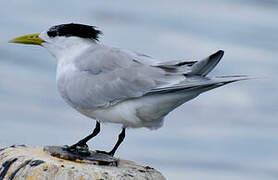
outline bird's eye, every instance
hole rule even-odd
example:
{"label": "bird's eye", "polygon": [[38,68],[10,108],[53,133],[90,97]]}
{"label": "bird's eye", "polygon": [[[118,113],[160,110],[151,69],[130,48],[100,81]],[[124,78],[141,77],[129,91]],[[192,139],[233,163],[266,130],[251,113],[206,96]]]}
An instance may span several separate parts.
{"label": "bird's eye", "polygon": [[49,37],[56,37],[57,35],[57,31],[48,31],[47,33]]}

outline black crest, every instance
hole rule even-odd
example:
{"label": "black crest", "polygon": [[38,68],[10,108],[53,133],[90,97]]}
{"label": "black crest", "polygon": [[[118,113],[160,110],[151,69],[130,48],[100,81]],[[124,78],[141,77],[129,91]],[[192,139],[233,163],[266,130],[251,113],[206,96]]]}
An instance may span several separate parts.
{"label": "black crest", "polygon": [[49,37],[63,36],[67,37],[74,36],[91,39],[98,41],[98,38],[100,34],[102,34],[103,33],[99,30],[97,30],[95,26],[91,26],[82,24],[77,24],[71,23],[69,24],[63,24],[54,26],[49,29],[47,33]]}

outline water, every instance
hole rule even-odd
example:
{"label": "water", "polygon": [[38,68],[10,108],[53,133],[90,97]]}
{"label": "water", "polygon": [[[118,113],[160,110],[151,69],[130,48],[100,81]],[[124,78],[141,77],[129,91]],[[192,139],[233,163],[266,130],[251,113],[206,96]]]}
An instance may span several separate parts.
{"label": "water", "polygon": [[[177,59],[200,59],[222,48],[226,52],[222,61],[210,75],[247,74],[265,78],[235,83],[206,93],[182,106],[167,116],[163,127],[156,131],[141,129],[128,129],[126,139],[117,152],[117,156],[157,168],[169,179],[253,179],[278,179],[278,119],[278,85],[277,81],[278,55],[278,1],[274,0],[255,1],[249,0],[213,0],[209,1],[193,0],[184,1],[180,0],[148,0],[137,1],[119,0],[115,2],[105,0],[101,1],[69,1],[63,0],[54,2],[29,0],[24,1],[4,0],[0,2],[0,113],[0,146],[15,144],[43,145],[50,144],[71,144],[88,134],[94,126],[95,122],[79,114],[65,104],[56,91],[55,78],[55,59],[49,55],[47,51],[39,47],[8,44],[9,39],[21,35],[40,32],[53,25],[71,22],[76,22],[97,25],[105,35],[100,39],[104,43],[145,53],[164,60]],[[116,141],[120,126],[104,124],[102,128],[101,134],[89,143],[91,148],[109,150]]]}

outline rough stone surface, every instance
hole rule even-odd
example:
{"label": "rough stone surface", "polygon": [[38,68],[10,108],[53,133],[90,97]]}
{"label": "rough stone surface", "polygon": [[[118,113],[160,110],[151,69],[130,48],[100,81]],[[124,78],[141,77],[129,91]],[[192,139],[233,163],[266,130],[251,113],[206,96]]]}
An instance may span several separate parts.
{"label": "rough stone surface", "polygon": [[119,179],[128,180],[142,180],[146,179],[151,180],[165,180],[165,177],[161,173],[150,167],[146,166],[142,166],[138,165],[131,161],[119,159],[117,159],[117,166],[101,165],[97,165],[94,163],[90,163],[90,161],[85,161],[79,160],[77,161],[61,159],[50,155],[44,152],[42,147],[31,147],[23,145],[19,145],[1,149],[0,150],[0,180],[115,180]]}

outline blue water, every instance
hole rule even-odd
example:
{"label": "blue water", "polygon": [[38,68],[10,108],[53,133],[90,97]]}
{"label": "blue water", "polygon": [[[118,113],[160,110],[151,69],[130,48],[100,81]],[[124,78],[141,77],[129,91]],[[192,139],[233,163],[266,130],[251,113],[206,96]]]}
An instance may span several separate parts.
{"label": "blue water", "polygon": [[[67,106],[56,91],[55,78],[55,60],[44,48],[23,45],[7,44],[8,39],[21,35],[40,32],[53,25],[70,22],[76,22],[97,25],[103,32],[102,43],[142,52],[163,60],[186,59],[200,59],[222,48],[226,52],[222,61],[210,75],[248,74],[264,78],[231,84],[206,93],[194,100],[183,105],[167,116],[163,127],[155,131],[144,129],[128,129],[126,139],[117,153],[119,157],[154,167],[159,170],[169,179],[212,179],[239,180],[278,179],[278,85],[277,81],[278,55],[278,0],[212,0],[208,1],[196,0],[145,0],[137,1],[119,0],[114,2],[106,0],[98,1],[85,0],[81,1],[43,1],[27,0],[23,1],[3,0],[0,5],[0,146],[15,144],[43,145],[50,144],[71,144],[88,134],[94,126],[94,122]],[[89,143],[91,148],[108,150],[114,145],[121,128],[116,125],[104,124],[100,135]]]}

